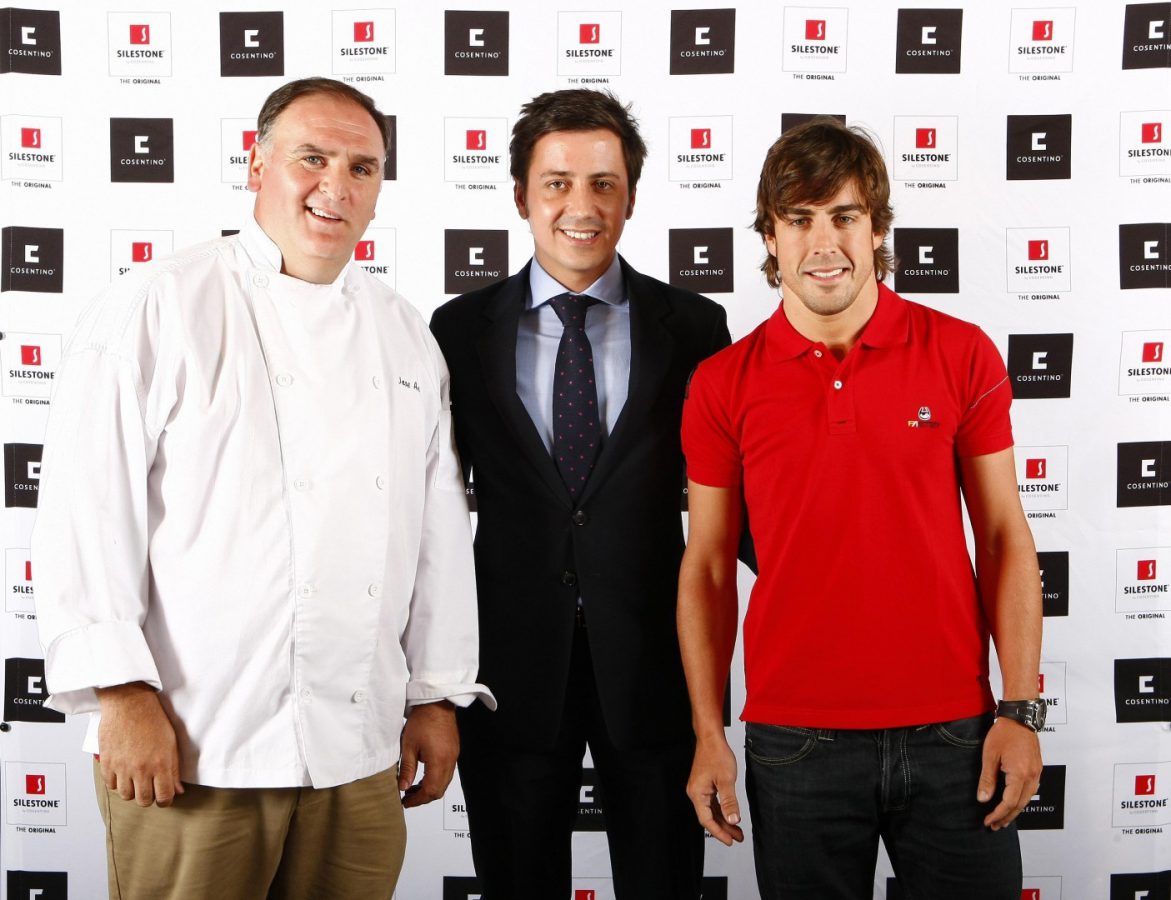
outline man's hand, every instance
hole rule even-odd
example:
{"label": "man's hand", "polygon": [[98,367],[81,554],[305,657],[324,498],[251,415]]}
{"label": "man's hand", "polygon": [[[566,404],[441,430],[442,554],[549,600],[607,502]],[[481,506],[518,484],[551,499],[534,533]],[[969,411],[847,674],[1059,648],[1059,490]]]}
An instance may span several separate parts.
{"label": "man's hand", "polygon": [[1010,719],[998,718],[986,737],[983,746],[983,766],[978,785],[977,800],[982,803],[989,802],[993,797],[999,771],[1004,772],[1006,785],[1001,802],[984,818],[984,825],[995,831],[1006,826],[1013,821],[1036,793],[1039,785],[1042,765],[1038,736],[1028,728]]}
{"label": "man's hand", "polygon": [[134,800],[143,808],[155,803],[160,807],[170,807],[175,796],[185,791],[179,777],[179,758],[175,731],[154,690],[140,682],[98,689],[101,712],[99,731],[99,762],[104,784],[124,800]]}
{"label": "man's hand", "polygon": [[731,846],[734,841],[743,841],[743,830],[738,826],[740,815],[735,790],[737,771],[735,756],[724,738],[720,737],[698,743],[686,791],[693,804],[700,824],[713,836],[727,846]]}
{"label": "man's hand", "polygon": [[[431,802],[442,797],[453,776],[459,752],[459,737],[456,724],[454,707],[448,700],[416,706],[410,710],[401,738],[399,789],[404,792],[403,807],[410,808]],[[418,762],[424,765],[423,778],[418,784],[414,783]]]}

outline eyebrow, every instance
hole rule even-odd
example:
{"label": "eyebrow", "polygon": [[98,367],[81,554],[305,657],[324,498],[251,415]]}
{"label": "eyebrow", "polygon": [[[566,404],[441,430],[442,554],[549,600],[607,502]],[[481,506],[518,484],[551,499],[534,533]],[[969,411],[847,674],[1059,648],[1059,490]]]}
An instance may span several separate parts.
{"label": "eyebrow", "polygon": [[[842,204],[829,208],[826,212],[835,215],[850,212],[865,212],[865,209],[859,204]],[[815,210],[803,207],[781,207],[780,212],[784,216],[801,215],[811,215]]]}
{"label": "eyebrow", "polygon": [[[540,173],[537,177],[542,178],[553,176],[558,177],[568,177],[577,174],[567,170],[548,170]],[[603,171],[588,174],[585,177],[592,179],[605,177],[617,179],[621,177],[618,173],[609,171]]]}
{"label": "eyebrow", "polygon": [[[336,153],[331,153],[313,144],[305,143],[294,148],[291,152],[295,155],[299,155],[303,153],[308,153],[331,158],[337,155]],[[360,164],[366,164],[376,168],[382,163],[378,158],[363,154],[352,157],[351,161]]]}

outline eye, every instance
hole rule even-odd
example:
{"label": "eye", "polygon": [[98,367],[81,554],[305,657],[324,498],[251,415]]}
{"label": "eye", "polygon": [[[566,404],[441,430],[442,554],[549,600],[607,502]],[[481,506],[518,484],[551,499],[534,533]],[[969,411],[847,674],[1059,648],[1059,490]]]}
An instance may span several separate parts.
{"label": "eye", "polygon": [[846,225],[852,224],[855,220],[855,216],[844,214],[837,216],[837,220],[839,224]]}
{"label": "eye", "polygon": [[307,155],[303,158],[303,162],[315,166],[323,163],[323,159],[317,155]]}
{"label": "eye", "polygon": [[595,182],[595,187],[600,191],[608,191],[613,190],[614,186],[613,182],[603,179]]}
{"label": "eye", "polygon": [[809,219],[805,217],[795,217],[787,220],[787,224],[794,227],[804,227],[809,224]]}
{"label": "eye", "polygon": [[562,180],[553,180],[546,183],[546,188],[557,191],[562,190],[566,187],[566,183]]}
{"label": "eye", "polygon": [[358,164],[353,167],[353,171],[358,174],[362,176],[367,176],[371,174],[371,170],[366,165],[362,164]]}

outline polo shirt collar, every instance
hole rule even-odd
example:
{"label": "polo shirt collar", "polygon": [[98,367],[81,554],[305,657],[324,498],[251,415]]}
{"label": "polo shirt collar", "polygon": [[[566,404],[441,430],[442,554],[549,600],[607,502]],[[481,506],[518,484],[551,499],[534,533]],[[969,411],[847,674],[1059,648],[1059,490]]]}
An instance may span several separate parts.
{"label": "polo shirt collar", "polygon": [[[859,340],[865,346],[877,348],[891,346],[907,342],[909,334],[909,319],[906,301],[879,281],[879,295],[875,310],[863,330]],[[783,301],[777,308],[766,324],[766,343],[770,356],[776,361],[783,361],[797,357],[808,351],[815,343],[798,332],[789,321],[783,310]]]}
{"label": "polo shirt collar", "polygon": [[867,346],[876,348],[893,346],[909,341],[909,315],[906,301],[879,281],[879,296],[876,308],[860,337],[860,341]]}

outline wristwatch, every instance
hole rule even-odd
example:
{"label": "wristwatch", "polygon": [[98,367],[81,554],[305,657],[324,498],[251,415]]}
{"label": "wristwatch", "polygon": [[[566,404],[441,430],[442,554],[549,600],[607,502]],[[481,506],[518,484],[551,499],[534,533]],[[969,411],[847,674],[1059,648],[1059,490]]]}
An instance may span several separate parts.
{"label": "wristwatch", "polygon": [[1046,719],[1047,703],[1040,699],[1032,700],[1018,700],[1014,701],[1004,700],[999,701],[996,711],[997,716],[1013,720],[1038,733],[1044,726]]}

